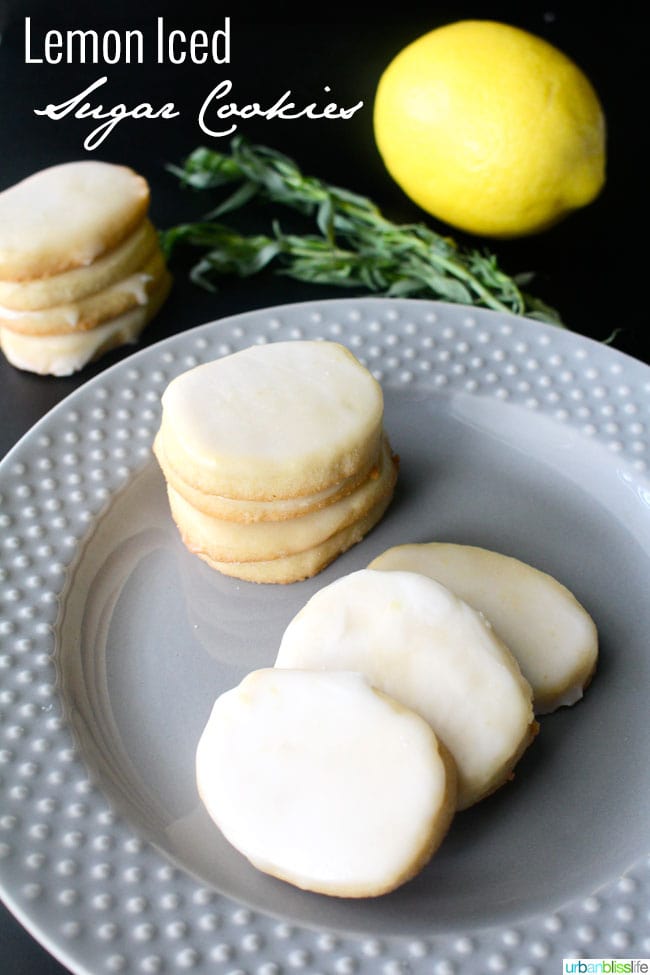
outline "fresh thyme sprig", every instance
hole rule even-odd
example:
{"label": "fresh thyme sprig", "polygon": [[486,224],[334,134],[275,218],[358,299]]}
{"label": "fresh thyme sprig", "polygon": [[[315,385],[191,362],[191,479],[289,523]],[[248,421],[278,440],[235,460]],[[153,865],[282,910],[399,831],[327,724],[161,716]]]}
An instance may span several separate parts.
{"label": "fresh thyme sprig", "polygon": [[[192,152],[181,167],[172,165],[168,167],[184,184],[203,191],[235,184],[235,189],[199,222],[180,225],[161,232],[161,242],[168,257],[178,245],[189,245],[204,251],[190,274],[196,282],[211,289],[215,276],[222,274],[253,275],[274,262],[281,272],[305,282],[363,288],[390,296],[430,297],[524,315],[561,325],[558,313],[519,287],[528,277],[513,278],[501,270],[495,255],[461,247],[448,237],[440,235],[421,223],[398,225],[388,219],[370,199],[303,174],[294,161],[269,147],[251,145],[241,137],[233,138],[229,154],[201,147]],[[279,222],[273,221],[269,234],[246,235],[220,222],[223,217],[255,199],[289,208],[315,220],[317,233],[301,235],[283,232]]]}

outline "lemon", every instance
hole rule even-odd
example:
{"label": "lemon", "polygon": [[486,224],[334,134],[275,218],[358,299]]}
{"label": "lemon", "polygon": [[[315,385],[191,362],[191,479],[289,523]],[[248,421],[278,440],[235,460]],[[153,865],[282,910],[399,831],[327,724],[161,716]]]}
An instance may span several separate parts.
{"label": "lemon", "polygon": [[605,181],[605,121],[600,102],[588,78],[569,58],[551,44],[519,28],[493,21],[468,20],[452,23],[429,32],[403,49],[388,66],[378,84],[374,109],[374,132],[378,149],[390,174],[411,199],[426,211],[454,227],[480,236],[517,237],[542,231],[576,209],[590,203],[599,193]]}

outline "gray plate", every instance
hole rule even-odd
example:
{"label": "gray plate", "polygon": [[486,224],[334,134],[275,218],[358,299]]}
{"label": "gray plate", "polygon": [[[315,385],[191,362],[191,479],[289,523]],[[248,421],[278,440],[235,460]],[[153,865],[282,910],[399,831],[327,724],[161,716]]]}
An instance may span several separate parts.
{"label": "gray plate", "polygon": [[[200,327],[140,352],[91,381],[41,421],[0,467],[2,501],[0,743],[0,884],[5,901],[39,939],[76,973],[370,973],[377,975],[559,971],[562,957],[636,957],[649,954],[650,852],[649,590],[650,566],[650,369],[600,344],[527,320],[430,302],[372,299],[341,300],[293,305],[245,314]],[[564,581],[594,615],[602,641],[598,674],[581,704],[544,718],[538,739],[519,765],[516,780],[490,799],[458,816],[441,850],[420,876],[393,894],[377,900],[348,901],[307,894],[258,873],[224,842],[200,807],[192,775],[196,742],[216,695],[255,667],[271,664],[287,621],[318,587],[368,562],[390,545],[434,539],[477,544],[524,559]],[[184,550],[168,515],[162,479],[150,455],[161,393],[172,376],[201,362],[259,342],[315,337],[343,340],[373,371],[385,387],[387,431],[402,460],[398,491],[386,518],[368,537],[314,580],[287,587],[257,586],[218,576]]]}

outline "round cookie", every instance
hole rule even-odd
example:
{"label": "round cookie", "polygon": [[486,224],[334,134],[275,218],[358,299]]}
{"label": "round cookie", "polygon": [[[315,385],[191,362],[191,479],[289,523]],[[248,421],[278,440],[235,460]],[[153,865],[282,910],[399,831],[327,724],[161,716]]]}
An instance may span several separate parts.
{"label": "round cookie", "polygon": [[92,329],[64,335],[35,336],[18,334],[5,327],[0,327],[0,348],[9,362],[17,368],[43,375],[67,376],[83,368],[86,364],[118,346],[135,342],[146,325],[158,311],[168,294],[171,284],[171,277],[166,271],[157,290],[150,295],[147,304],[138,306],[123,314]]}
{"label": "round cookie", "polygon": [[154,440],[153,450],[167,482],[194,508],[206,515],[224,520],[245,524],[270,521],[277,522],[299,517],[320,509],[341,499],[356,489],[370,476],[378,476],[379,456],[373,458],[355,474],[322,491],[296,498],[261,501],[240,500],[202,492],[186,482],[167,462],[162,437],[159,433]]}
{"label": "round cookie", "polygon": [[317,546],[292,555],[265,561],[237,562],[219,562],[202,555],[198,556],[210,566],[223,574],[246,581],[263,584],[289,584],[313,577],[350,548],[361,541],[382,518],[391,500],[392,494],[387,494],[362,518],[338,532]]}
{"label": "round cookie", "polygon": [[127,167],[96,161],[85,160],[53,166],[38,172],[0,193],[0,281],[22,281],[46,277],[90,264],[125,239],[145,217],[149,204],[149,188],[145,179]]}
{"label": "round cookie", "polygon": [[307,890],[343,897],[367,897],[383,895],[407,881],[423,867],[444,838],[452,819],[455,803],[453,767],[428,724],[412,712],[372,688],[360,674],[265,669],[250,673],[238,687],[218,697],[198,745],[196,756],[197,786],[206,809],[228,841],[260,870]]}
{"label": "round cookie", "polygon": [[368,478],[355,490],[339,500],[319,509],[295,518],[274,522],[268,521],[244,524],[211,517],[195,509],[168,483],[168,494],[172,515],[180,531],[185,545],[194,553],[204,555],[213,561],[231,561],[240,562],[273,560],[305,551],[321,544],[333,535],[363,518],[384,499],[391,496],[396,482],[397,468],[387,441],[383,448],[377,476]]}
{"label": "round cookie", "polygon": [[17,311],[0,306],[0,325],[20,334],[37,336],[64,335],[91,329],[109,320],[114,319],[138,305],[145,305],[150,294],[160,286],[166,273],[165,259],[157,247],[144,264],[135,272],[102,290],[77,301],[37,311]]}
{"label": "round cookie", "polygon": [[158,234],[149,220],[144,218],[126,239],[113,249],[95,260],[92,264],[69,270],[49,277],[17,282],[0,280],[0,307],[17,311],[37,311],[79,301],[104,289],[137,271],[158,247]]}
{"label": "round cookie", "polygon": [[478,547],[436,542],[402,545],[390,549],[371,562],[369,569],[417,572],[435,579],[486,616],[517,659],[523,674],[532,687],[535,711],[539,714],[548,713],[563,705],[570,705],[579,700],[596,667],[598,652],[598,636],[594,622],[570,591],[551,576],[516,559]]}
{"label": "round cookie", "polygon": [[290,341],[257,345],[187,371],[171,382],[162,397],[163,414],[160,431],[166,462],[185,481],[201,492],[242,500],[265,501],[306,496],[323,491],[354,475],[376,459],[382,437],[383,398],[381,388],[371,374],[342,344],[323,341]]}
{"label": "round cookie", "polygon": [[466,808],[492,792],[510,777],[515,764],[536,733],[530,690],[514,658],[482,616],[440,584],[418,573],[365,570],[346,575],[318,591],[290,622],[282,638],[276,662],[277,667],[313,669],[354,670],[365,674],[371,683],[425,718],[451,753],[458,770],[458,808]]}

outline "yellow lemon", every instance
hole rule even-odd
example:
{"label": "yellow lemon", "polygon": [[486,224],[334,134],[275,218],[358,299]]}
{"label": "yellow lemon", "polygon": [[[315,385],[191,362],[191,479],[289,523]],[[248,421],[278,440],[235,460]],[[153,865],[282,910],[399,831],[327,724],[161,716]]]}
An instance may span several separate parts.
{"label": "yellow lemon", "polygon": [[544,230],[574,210],[591,202],[599,194],[605,179],[605,120],[598,97],[584,73],[556,47],[525,31],[499,22],[466,20],[446,25],[424,35],[403,49],[384,71],[377,89],[374,111],[374,131],[378,148],[392,177],[419,206],[452,226],[481,236],[516,237]]}

